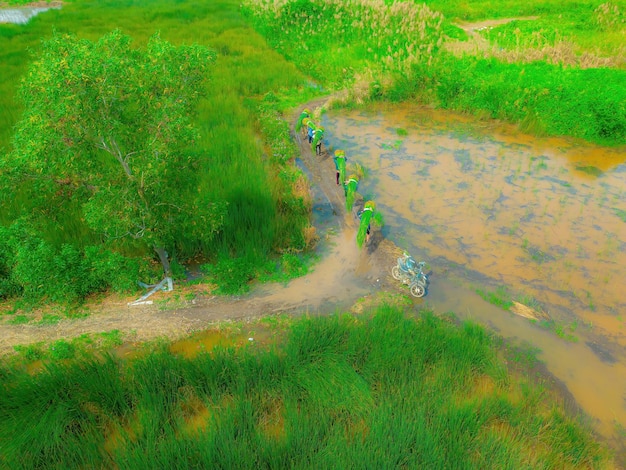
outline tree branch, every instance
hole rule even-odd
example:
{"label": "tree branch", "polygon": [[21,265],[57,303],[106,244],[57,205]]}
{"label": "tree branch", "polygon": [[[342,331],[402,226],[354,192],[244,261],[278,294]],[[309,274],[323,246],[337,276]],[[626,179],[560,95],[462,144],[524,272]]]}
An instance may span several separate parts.
{"label": "tree branch", "polygon": [[104,150],[116,158],[122,166],[125,172],[129,179],[133,179],[132,172],[126,160],[127,157],[135,152],[128,154],[124,158],[122,155],[118,145],[114,138],[110,138],[110,144],[107,143],[104,137],[100,137],[100,142],[96,143],[96,147]]}

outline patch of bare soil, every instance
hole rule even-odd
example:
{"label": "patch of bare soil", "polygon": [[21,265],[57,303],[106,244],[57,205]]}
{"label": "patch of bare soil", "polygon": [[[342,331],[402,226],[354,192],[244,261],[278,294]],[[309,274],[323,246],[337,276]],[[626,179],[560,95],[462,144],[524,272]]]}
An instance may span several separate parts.
{"label": "patch of bare soil", "polygon": [[622,68],[626,62],[625,55],[626,47],[616,51],[613,57],[603,57],[591,52],[580,52],[575,44],[567,40],[560,40],[553,42],[543,40],[538,36],[534,47],[519,46],[512,49],[504,49],[495,44],[491,43],[481,35],[480,31],[515,21],[530,21],[538,19],[538,16],[485,20],[473,23],[457,23],[456,25],[465,31],[469,39],[465,41],[449,40],[443,45],[445,49],[458,56],[469,54],[478,56],[493,57],[506,63],[527,63],[537,61],[543,61],[553,64],[564,64],[586,68],[613,67]]}
{"label": "patch of bare soil", "polygon": [[[374,230],[369,244],[360,251],[356,244],[357,221],[352,214],[346,214],[343,188],[336,185],[334,164],[329,151],[325,148],[321,156],[314,155],[307,141],[294,131],[293,137],[300,147],[302,161],[311,175],[310,184],[318,186],[331,206],[340,227],[340,231],[323,242],[328,244],[327,253],[312,272],[285,285],[279,284],[257,285],[250,294],[238,297],[222,297],[211,295],[211,285],[177,286],[173,292],[158,292],[151,297],[152,305],[127,306],[134,298],[111,296],[96,304],[87,306],[88,315],[81,318],[63,319],[53,325],[32,324],[12,325],[6,322],[13,316],[5,315],[0,318],[0,355],[11,352],[14,346],[72,338],[83,334],[118,330],[134,341],[145,341],[163,337],[175,339],[199,330],[208,329],[217,322],[228,320],[245,320],[279,312],[304,313],[323,313],[335,311],[337,307],[349,307],[359,299],[382,290],[398,291],[403,288],[390,277],[390,269],[401,250],[384,238],[379,231]],[[324,100],[308,104],[309,109],[324,105]],[[295,123],[300,110],[290,120]]]}

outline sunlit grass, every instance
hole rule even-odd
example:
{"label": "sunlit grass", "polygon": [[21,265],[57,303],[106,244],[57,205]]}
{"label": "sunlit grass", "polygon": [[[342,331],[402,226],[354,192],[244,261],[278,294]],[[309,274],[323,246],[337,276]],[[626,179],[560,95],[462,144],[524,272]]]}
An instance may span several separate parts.
{"label": "sunlit grass", "polygon": [[[595,6],[588,2],[571,2],[572,10],[560,17],[562,3],[480,2],[481,18],[501,18],[506,12],[509,16],[538,14],[548,29],[538,36],[532,33],[535,22],[517,22],[509,27],[514,37],[504,36],[504,42],[514,43],[514,50],[501,50],[496,47],[477,54],[454,55],[441,50],[443,11],[447,22],[456,17],[469,18],[479,14],[476,4],[431,2],[426,9],[415,9],[405,16],[414,19],[412,25],[420,34],[399,26],[402,22],[391,7],[384,1],[364,2],[357,0],[340,4],[335,0],[326,0],[318,5],[289,1],[268,0],[263,2],[246,2],[257,28],[275,47],[327,87],[348,89],[346,104],[378,100],[398,101],[415,100],[475,114],[481,118],[496,118],[519,124],[523,130],[545,135],[568,135],[604,144],[620,145],[626,136],[626,121],[622,108],[626,70],[597,67],[623,62],[623,55],[615,47],[610,62],[588,50],[583,55],[557,39],[564,35],[555,28],[567,24],[567,31],[579,30],[581,22],[588,33],[601,43],[606,32],[597,25]],[[345,21],[347,9],[361,12],[360,19],[351,29]],[[417,53],[405,56],[408,45]],[[341,69],[333,67],[334,61],[341,59]],[[612,28],[624,28],[619,21]],[[384,18],[382,27],[375,21]],[[591,88],[597,91],[592,94],[587,91]]]}
{"label": "sunlit grass", "polygon": [[84,466],[132,468],[172,468],[184,466],[259,467],[355,468],[366,462],[376,468],[403,466],[410,468],[608,468],[609,454],[577,419],[568,418],[547,390],[508,373],[493,347],[499,343],[478,326],[469,323],[458,327],[426,312],[417,319],[405,317],[400,309],[382,306],[373,314],[301,318],[290,323],[284,341],[272,348],[249,342],[245,347],[217,347],[190,357],[173,354],[167,346],[128,362],[109,357],[78,362],[65,359],[71,347],[60,343],[59,359],[34,375],[16,365],[0,368],[4,389],[0,397],[0,442],[3,452],[0,462],[8,467],[45,465],[68,468]]}

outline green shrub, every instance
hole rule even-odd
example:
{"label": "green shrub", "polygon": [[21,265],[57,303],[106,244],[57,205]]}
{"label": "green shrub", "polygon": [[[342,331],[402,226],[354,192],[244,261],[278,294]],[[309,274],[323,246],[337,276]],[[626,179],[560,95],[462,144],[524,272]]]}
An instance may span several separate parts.
{"label": "green shrub", "polygon": [[201,267],[202,271],[207,274],[218,287],[218,292],[227,295],[237,295],[245,293],[250,290],[250,281],[255,278],[256,268],[249,259],[243,258],[223,258],[213,265],[206,264]]}
{"label": "green shrub", "polygon": [[63,303],[74,303],[84,300],[90,293],[112,289],[117,292],[125,292],[136,290],[140,272],[138,259],[130,258],[102,247],[88,246],[82,250],[70,244],[64,244],[57,248],[37,236],[33,227],[21,220],[8,228],[0,226],[0,297],[5,298],[20,295],[28,302],[37,302],[45,299],[52,302]]}
{"label": "green shrub", "polygon": [[[271,112],[261,115],[258,105],[267,92],[287,91],[294,100],[294,91],[304,86],[308,80],[296,67],[274,51],[242,19],[239,2],[205,2],[190,0],[175,3],[159,0],[143,3],[130,0],[115,0],[103,2],[65,2],[62,9],[40,15],[27,25],[0,25],[0,60],[3,72],[0,76],[0,158],[10,146],[11,133],[22,112],[22,104],[16,102],[17,88],[31,58],[29,51],[39,52],[41,39],[49,37],[52,25],[60,32],[71,32],[82,38],[94,40],[114,28],[122,28],[140,46],[156,31],[173,44],[201,43],[219,52],[219,63],[208,78],[205,98],[199,100],[192,119],[200,131],[193,154],[199,181],[177,181],[182,197],[192,197],[199,213],[205,207],[226,208],[223,230],[211,241],[191,235],[203,221],[178,218],[167,222],[175,232],[167,247],[174,256],[173,268],[177,277],[181,275],[180,263],[199,255],[211,259],[225,256],[244,257],[259,265],[269,257],[290,249],[300,250],[305,246],[302,231],[308,224],[308,208],[301,196],[293,194],[293,174],[283,165],[295,155],[288,124],[281,116],[280,98],[266,103]],[[88,294],[77,284],[65,296],[51,286],[86,275],[82,284],[97,292],[104,289],[132,290],[138,278],[147,281],[153,274],[154,254],[139,240],[118,240],[105,244],[104,236],[89,229],[82,214],[81,188],[51,181],[53,200],[48,201],[44,211],[34,211],[30,199],[40,193],[27,181],[0,195],[0,227],[10,227],[23,213],[37,219],[37,229],[21,238],[6,252],[0,236],[0,297],[20,296],[25,281],[30,299],[51,300],[55,298],[79,299]],[[42,262],[22,251],[17,261],[18,250],[32,234],[36,239],[31,243],[38,251],[58,258]],[[59,258],[64,243],[74,248],[65,248],[66,258]],[[1,162],[3,178],[7,166]],[[36,247],[40,238],[45,245]],[[314,94],[310,87],[305,96]]]}

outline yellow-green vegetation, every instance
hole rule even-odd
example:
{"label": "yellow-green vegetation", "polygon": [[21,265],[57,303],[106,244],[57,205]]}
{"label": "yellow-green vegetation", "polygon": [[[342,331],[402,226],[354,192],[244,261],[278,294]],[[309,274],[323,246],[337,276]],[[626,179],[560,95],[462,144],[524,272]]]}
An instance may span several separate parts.
{"label": "yellow-green vegetation", "polygon": [[[428,6],[399,2],[363,1],[340,2],[329,0],[314,4],[303,1],[249,1],[244,4],[258,28],[274,46],[327,87],[350,89],[353,101],[384,99],[394,101],[415,99],[427,103],[518,123],[526,130],[542,134],[574,136],[605,144],[622,144],[626,139],[626,97],[623,41],[626,24],[623,20],[624,1],[604,4],[589,1],[507,2],[428,2]],[[505,34],[502,38],[503,46],[495,45],[490,50],[459,54],[442,47],[458,38],[467,39],[467,35],[456,34],[446,39],[458,18],[475,21],[496,18],[513,18],[521,15],[539,15],[538,24],[531,20],[500,28],[513,28],[518,55],[488,53],[505,48],[514,40]],[[526,45],[539,49],[561,35],[577,30],[578,45],[569,56],[557,57],[550,51],[540,54],[531,53]],[[611,62],[591,61],[590,56],[600,56],[611,51],[614,58]],[[612,68],[584,68],[593,65],[621,65],[622,69]],[[349,11],[358,12],[359,21],[347,21]],[[481,31],[494,41],[502,36],[488,33],[488,27]],[[608,37],[606,47],[600,50],[594,46]],[[401,18],[410,18],[411,27],[407,28]]]}
{"label": "yellow-green vegetation", "polygon": [[389,75],[408,71],[416,63],[429,62],[441,44],[443,16],[422,3],[354,0],[327,0],[317,3],[306,1],[249,1],[244,2],[244,9],[255,22],[259,30],[281,51],[307,73],[333,88],[351,87],[356,83],[379,80]]}
{"label": "yellow-green vegetation", "polygon": [[133,468],[358,468],[366,464],[375,468],[602,468],[610,466],[610,455],[578,420],[567,417],[548,391],[507,373],[494,348],[494,338],[473,323],[458,327],[425,312],[417,318],[407,318],[401,309],[383,306],[372,314],[306,317],[287,323],[275,322],[277,328],[288,330],[283,341],[269,348],[251,341],[244,347],[217,347],[189,358],[172,353],[167,346],[127,362],[108,356],[77,362],[69,360],[50,364],[34,375],[16,365],[3,367],[0,400],[0,465],[9,468],[53,467],[58,468],[100,467]]}
{"label": "yellow-green vegetation", "polygon": [[[532,132],[575,136],[615,145],[626,140],[626,71],[613,68],[582,68],[598,63],[584,59],[612,54],[614,67],[622,65],[625,1],[471,2],[394,2],[353,0],[297,1],[261,1],[209,3],[193,0],[170,3],[160,0],[139,3],[126,0],[91,3],[76,1],[34,17],[27,25],[0,25],[0,157],[12,150],[13,128],[22,118],[23,103],[18,97],[18,87],[34,57],[42,52],[42,40],[51,39],[54,30],[95,42],[116,28],[133,40],[133,47],[142,48],[155,33],[174,46],[200,44],[216,52],[217,58],[208,75],[203,98],[197,101],[192,121],[200,137],[184,152],[193,162],[198,180],[177,195],[200,210],[213,205],[228,208],[213,238],[194,236],[205,227],[192,217],[176,217],[168,223],[173,235],[164,243],[175,273],[184,273],[180,264],[195,256],[210,262],[212,272],[227,275],[225,293],[245,290],[246,283],[264,271],[267,260],[276,254],[304,251],[317,239],[308,221],[309,205],[301,174],[289,164],[296,152],[281,113],[325,90],[348,90],[353,102],[376,99],[421,101],[518,123]],[[33,183],[30,173],[10,180],[6,177],[14,162],[0,158],[0,179],[6,186],[0,193],[0,298],[24,296],[25,300],[76,301],[97,290],[133,290],[137,279],[156,281],[159,269],[148,238],[108,237],[91,222],[116,220],[98,209],[85,213],[85,200],[76,196],[76,181],[60,176],[46,182],[56,188],[54,203],[34,207],[41,179]],[[539,16],[479,31],[491,42],[490,49],[481,53],[460,55],[447,50],[445,45],[468,36],[453,25],[458,21],[524,17]],[[565,40],[576,46],[570,49],[576,60],[550,53]],[[543,56],[529,53],[551,47]],[[252,30],[246,17],[265,38]]]}
{"label": "yellow-green vegetation", "polygon": [[[520,54],[516,56],[521,60],[546,60],[568,62],[583,58],[581,65],[626,67],[626,48],[624,42],[626,31],[626,4],[623,0],[597,1],[495,2],[491,1],[466,3],[461,5],[450,2],[435,2],[430,4],[445,14],[446,18],[477,22],[486,19],[509,19],[514,20],[504,24],[484,27],[478,32],[500,48],[510,51],[524,51],[529,55],[524,59]],[[542,50],[545,54],[541,56],[536,55]]]}

